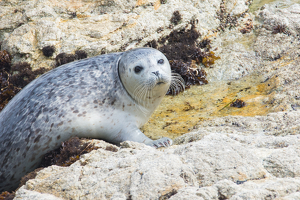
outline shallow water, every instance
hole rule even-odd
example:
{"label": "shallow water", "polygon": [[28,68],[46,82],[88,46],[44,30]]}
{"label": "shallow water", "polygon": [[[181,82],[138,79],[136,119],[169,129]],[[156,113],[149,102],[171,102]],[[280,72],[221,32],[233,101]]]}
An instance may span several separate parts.
{"label": "shallow water", "polygon": [[[144,125],[143,130],[148,136],[155,139],[162,135],[172,138],[175,138],[193,129],[200,121],[222,116],[235,115],[248,116],[265,115],[274,110],[271,104],[278,85],[278,80],[274,77],[267,80],[263,77],[257,74],[253,74],[236,81],[224,81],[216,82],[202,86],[194,86],[177,96],[166,96],[158,108],[151,117],[148,123]],[[230,104],[237,99],[240,99],[246,103],[246,106],[241,108],[231,107]]]}
{"label": "shallow water", "polygon": [[284,8],[290,6],[292,4],[296,3],[300,3],[300,0],[286,0],[282,1],[278,0],[253,0],[252,4],[250,6],[250,12],[252,12],[252,13],[258,10],[263,6],[266,4],[275,3],[277,4],[278,8]]}
{"label": "shallow water", "polygon": [[[280,90],[279,81],[276,77],[271,77],[267,79],[261,75],[255,72],[238,80],[214,82],[201,86],[194,86],[177,96],[166,96],[158,108],[151,117],[149,121],[142,127],[142,131],[148,136],[153,139],[157,139],[163,136],[172,138],[173,139],[190,131],[199,124],[199,122],[217,117],[232,115],[247,116],[265,115],[271,112],[276,112],[284,109],[273,104],[277,90]],[[275,3],[279,8],[283,8],[295,3],[300,3],[300,0],[290,0],[286,1],[270,0],[254,0],[249,10],[253,13],[258,10],[267,3]],[[238,42],[244,45],[246,49],[253,50],[252,46],[256,38],[255,29],[252,34],[245,34],[236,41],[231,42]],[[245,107],[239,108],[231,107],[230,104],[237,99],[241,99],[246,103]],[[282,65],[286,64],[283,60],[273,61],[276,62],[283,62]],[[226,45],[225,41],[222,45]]]}

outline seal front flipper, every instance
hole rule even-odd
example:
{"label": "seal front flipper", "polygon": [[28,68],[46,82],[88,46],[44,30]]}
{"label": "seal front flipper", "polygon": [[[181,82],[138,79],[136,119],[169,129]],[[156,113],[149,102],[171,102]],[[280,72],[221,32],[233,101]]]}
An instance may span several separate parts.
{"label": "seal front flipper", "polygon": [[[132,125],[131,127],[127,127],[126,129],[121,130],[119,134],[118,135],[120,142],[127,141],[125,140],[136,142],[143,143],[149,146],[157,148],[160,147],[167,147],[172,145],[173,143],[173,141],[169,138],[165,137],[157,140],[152,140],[143,134],[137,127]],[[119,139],[115,138],[113,140],[115,141]]]}
{"label": "seal front flipper", "polygon": [[159,147],[167,147],[172,145],[173,143],[173,142],[170,138],[166,137],[164,137],[162,138],[157,140],[153,140],[149,142],[146,142],[145,144],[150,146],[158,148]]}

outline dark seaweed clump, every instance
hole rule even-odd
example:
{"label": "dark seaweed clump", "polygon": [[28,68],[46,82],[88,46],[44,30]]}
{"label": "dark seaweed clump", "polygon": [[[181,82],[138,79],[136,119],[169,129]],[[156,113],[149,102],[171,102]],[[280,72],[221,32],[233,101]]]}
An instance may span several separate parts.
{"label": "dark seaweed clump", "polygon": [[0,70],[8,71],[10,70],[11,60],[12,58],[10,54],[5,50],[1,51],[0,52],[0,68],[1,66]]}
{"label": "dark seaweed clump", "polygon": [[78,60],[82,59],[87,58],[87,53],[85,51],[81,50],[77,50],[76,52],[75,50],[75,54],[71,54],[63,53],[58,54],[55,59],[56,61],[56,65],[58,68],[58,66],[66,64],[72,62],[76,60]]}
{"label": "dark seaweed clump", "polygon": [[45,56],[48,57],[54,56],[53,55],[53,54],[55,51],[55,47],[53,46],[46,46],[44,47],[43,47],[42,51]]}
{"label": "dark seaweed clump", "polygon": [[[38,76],[50,70],[44,68],[40,68],[36,70],[32,70],[32,69],[29,63],[25,62],[17,63],[11,66],[11,62],[12,56],[5,50],[0,51],[0,112],[4,108],[7,103],[24,87]],[[87,58],[87,53],[81,50],[77,50],[74,54],[70,54],[62,53],[56,56],[56,60],[57,66],[68,63],[73,61],[82,59]],[[43,48],[43,54],[46,56],[51,56],[56,49],[52,46],[48,46]]]}
{"label": "dark seaweed clump", "polygon": [[[61,147],[55,150],[51,151],[44,155],[44,157],[39,167],[33,171],[27,174],[23,177],[22,178],[19,185],[19,188],[24,185],[28,180],[33,179],[36,177],[38,171],[42,170],[44,168],[52,165],[65,166],[69,166],[78,160],[79,160],[80,155],[90,152],[94,150],[99,148],[95,146],[85,142],[77,137],[73,137],[68,140],[69,141],[62,142]],[[106,150],[115,152],[119,150],[114,147],[115,146],[108,146],[107,145]],[[14,192],[10,193],[5,191],[5,195],[9,194],[14,196],[15,194]],[[1,200],[1,194],[0,196],[0,200]]]}
{"label": "dark seaweed clump", "polygon": [[169,35],[158,40],[158,43],[162,45],[157,49],[164,53],[169,60],[181,60],[185,62],[190,62],[197,57],[199,61],[201,57],[204,56],[203,52],[196,46],[196,42],[199,37],[200,37],[200,33],[196,30],[194,25],[193,23],[190,29],[188,29],[184,28],[184,29],[172,31]]}
{"label": "dark seaweed clump", "polygon": [[73,137],[68,140],[69,141],[62,142],[61,147],[55,150],[51,151],[45,155],[40,166],[41,167],[47,167],[51,165],[65,166],[69,166],[78,160],[79,160],[80,155],[87,153],[98,148],[89,143],[85,143],[77,137]]}
{"label": "dark seaweed clump", "polygon": [[[173,31],[167,36],[160,38],[157,42],[163,46],[158,49],[161,50],[168,49],[172,50],[173,45],[184,47],[186,49],[191,48],[188,46],[193,46],[194,50],[196,48],[196,44],[197,40],[200,36],[200,34],[196,29],[194,24],[193,22],[190,29],[184,28],[179,30],[175,30]],[[173,59],[178,59],[189,60],[188,55],[189,57],[189,53],[180,55],[179,54],[173,55],[178,49],[176,49],[170,52],[166,52],[168,59],[172,60]],[[177,57],[179,56],[183,56],[183,58],[181,57]]]}
{"label": "dark seaweed clump", "polygon": [[277,25],[273,27],[272,34],[274,34],[283,33],[287,35],[291,35],[291,34],[288,30],[287,26],[284,24],[277,24]]}
{"label": "dark seaweed clump", "polygon": [[238,23],[237,21],[238,17],[239,16],[235,16],[229,13],[231,12],[226,10],[225,2],[227,1],[223,0],[222,1],[220,5],[220,10],[215,14],[217,14],[216,18],[220,20],[220,23],[218,28],[216,29],[219,31],[224,31],[226,27],[227,28],[230,30],[231,29],[237,27]]}
{"label": "dark seaweed clump", "polygon": [[[201,35],[196,29],[195,25],[197,21],[191,21],[189,25],[190,28],[185,27],[185,28],[178,30],[174,30],[168,35],[159,39],[158,41],[154,40],[147,43],[145,46],[155,48],[159,50],[164,53],[170,62],[170,64],[172,71],[178,73],[184,79],[186,88],[188,88],[192,85],[198,84],[199,85],[207,84],[206,74],[203,69],[198,69],[195,64],[202,64],[206,67],[210,67],[214,64],[215,60],[220,59],[220,57],[215,56],[214,52],[211,51],[211,41],[206,38],[199,42],[198,40]],[[178,91],[173,92],[170,90],[166,93],[175,95],[183,90],[178,88]]]}
{"label": "dark seaweed clump", "polygon": [[78,60],[87,58],[87,53],[85,51],[81,50],[76,50],[75,53],[76,59]]}
{"label": "dark seaweed clump", "polygon": [[43,68],[38,69],[33,71],[29,63],[25,62],[21,62],[23,63],[18,63],[12,66],[11,71],[14,72],[14,76],[13,74],[10,78],[11,83],[15,85],[16,87],[23,88],[38,76],[48,71],[47,69]]}
{"label": "dark seaweed clump", "polygon": [[253,28],[253,23],[252,19],[248,19],[246,23],[245,22],[245,26],[242,30],[241,28],[240,31],[242,34],[250,33]]}
{"label": "dark seaweed clump", "polygon": [[161,45],[157,49],[164,53],[169,60],[181,60],[184,62],[190,62],[194,61],[198,64],[202,63],[207,67],[211,67],[212,62],[208,63],[202,59],[210,60],[211,57],[215,60],[220,58],[218,57],[214,57],[214,53],[210,50],[211,46],[210,45],[211,41],[206,38],[199,42],[197,40],[202,35],[198,32],[195,27],[195,21],[190,22],[191,28],[184,28],[179,30],[175,30],[171,32],[168,36],[162,38],[157,41],[152,41],[146,45],[147,47],[150,43],[153,46],[158,46],[157,42]]}
{"label": "dark seaweed clump", "polygon": [[207,39],[203,39],[198,45],[198,47],[202,48],[200,49],[206,49],[204,48],[209,49],[211,48],[210,43],[211,45],[211,40],[210,40],[206,38]]}
{"label": "dark seaweed clump", "polygon": [[58,66],[66,64],[74,61],[75,59],[76,61],[76,58],[74,54],[61,53],[57,55],[55,59],[56,60],[56,64],[57,68]]}
{"label": "dark seaweed clump", "polygon": [[171,21],[172,24],[177,25],[178,25],[182,18],[180,12],[178,11],[174,11],[174,12],[170,21]]}
{"label": "dark seaweed clump", "polygon": [[[181,60],[172,60],[171,59],[170,64],[172,67],[172,71],[181,75],[185,82],[185,89],[190,88],[191,85],[200,85],[207,84],[208,82],[206,78],[207,74],[206,73],[203,69],[200,69],[195,66],[196,67],[190,67],[194,65],[190,62],[186,62],[186,63]],[[172,91],[170,90],[168,90],[167,94],[171,94],[175,95],[179,93],[181,91],[176,91],[172,93]]]}
{"label": "dark seaweed clump", "polygon": [[144,45],[145,47],[149,47],[157,49],[159,44],[158,43],[156,40],[153,40],[149,42]]}
{"label": "dark seaweed clump", "polygon": [[11,55],[5,50],[1,51],[0,52],[0,112],[10,100],[23,88],[30,82],[35,79],[38,75],[40,75],[44,73],[49,70],[42,68],[41,68],[37,70],[32,70],[29,63],[24,62],[22,63],[18,63],[12,66],[11,65]]}
{"label": "dark seaweed clump", "polygon": [[246,104],[243,100],[237,99],[229,105],[232,107],[234,107],[241,108],[245,106],[246,106]]}
{"label": "dark seaweed clump", "polygon": [[[194,24],[192,24],[191,29],[187,29],[175,30],[171,32],[167,37],[161,38],[158,42],[163,45],[157,48],[163,53],[164,53],[169,60],[172,71],[177,73],[181,75],[185,82],[185,87],[188,88],[192,85],[198,84],[200,85],[208,83],[206,79],[206,74],[204,70],[197,69],[192,66],[192,62],[196,62],[198,64],[202,63],[202,59],[206,56],[206,53],[202,51],[197,45],[197,40],[200,36],[200,34],[195,28]],[[178,87],[178,91],[173,91],[170,90],[166,93],[175,95],[179,93],[182,89]]]}
{"label": "dark seaweed clump", "polygon": [[11,192],[4,191],[6,192],[2,192],[0,195],[0,200],[13,200],[15,196],[15,192],[9,193]]}

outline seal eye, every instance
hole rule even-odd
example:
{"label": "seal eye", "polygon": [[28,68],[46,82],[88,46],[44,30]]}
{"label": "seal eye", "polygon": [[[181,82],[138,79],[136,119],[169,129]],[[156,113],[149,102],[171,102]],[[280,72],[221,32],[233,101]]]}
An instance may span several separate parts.
{"label": "seal eye", "polygon": [[144,68],[140,66],[136,66],[134,69],[135,74],[136,73],[140,73],[143,69]]}
{"label": "seal eye", "polygon": [[164,64],[164,60],[163,59],[159,59],[161,60],[158,60],[159,65],[160,64]]}

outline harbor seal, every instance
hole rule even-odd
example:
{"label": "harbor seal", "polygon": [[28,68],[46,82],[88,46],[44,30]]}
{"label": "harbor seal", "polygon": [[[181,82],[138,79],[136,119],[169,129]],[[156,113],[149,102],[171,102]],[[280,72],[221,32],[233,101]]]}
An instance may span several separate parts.
{"label": "harbor seal", "polygon": [[168,60],[160,51],[150,48],[138,48],[129,51],[102,55],[69,63],[54,69],[36,79],[29,84],[13,98],[0,114],[0,191],[15,189],[22,176],[36,168],[40,163],[44,154],[59,147],[62,142],[74,136],[102,139],[108,142],[117,143],[128,140],[143,143],[155,147],[172,145],[172,140],[166,137],[154,141],[145,136],[139,129],[147,121],[166,93],[171,83],[172,75]]}

